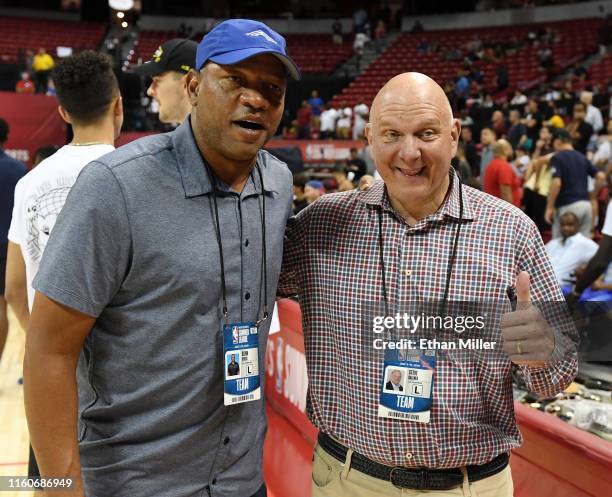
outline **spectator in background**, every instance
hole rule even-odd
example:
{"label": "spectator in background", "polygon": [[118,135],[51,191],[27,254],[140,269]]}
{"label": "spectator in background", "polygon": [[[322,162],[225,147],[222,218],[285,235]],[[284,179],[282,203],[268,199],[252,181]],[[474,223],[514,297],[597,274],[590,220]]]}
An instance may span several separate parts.
{"label": "spectator in background", "polygon": [[350,148],[350,156],[348,160],[348,170],[354,172],[355,176],[354,180],[359,181],[361,177],[367,173],[367,167],[365,161],[360,157],[357,148]]}
{"label": "spectator in background", "polygon": [[49,74],[52,69],[54,68],[55,64],[53,57],[46,52],[45,48],[40,47],[38,52],[34,57],[32,65],[32,68],[34,72],[34,80],[37,93],[46,93]]}
{"label": "spectator in background", "polygon": [[607,124],[607,135],[600,136],[598,141],[597,148],[591,159],[592,163],[599,168],[605,168],[609,164],[612,157],[612,147],[611,143],[612,137],[612,120],[609,120]]}
{"label": "spectator in background", "polygon": [[310,180],[305,184],[304,191],[304,197],[309,205],[316,201],[322,194],[323,184],[320,180]]}
{"label": "spectator in background", "polygon": [[298,213],[308,205],[308,202],[305,195],[305,187],[308,182],[308,176],[303,173],[299,173],[293,176],[293,214],[295,215]]}
{"label": "spectator in background", "polygon": [[497,110],[493,112],[491,120],[491,126],[497,137],[502,137],[506,135],[507,128],[504,115],[501,110]]}
{"label": "spectator in background", "polygon": [[515,151],[519,145],[524,143],[527,139],[527,130],[525,126],[521,121],[520,111],[516,109],[512,109],[509,113],[509,117],[510,127],[507,133],[507,139],[510,144]]}
{"label": "spectator in background", "polygon": [[473,135],[471,127],[462,127],[461,132],[461,141],[464,146],[466,159],[470,167],[472,177],[478,176],[480,171],[480,157],[477,151],[475,143],[473,141]]}
{"label": "spectator in background", "polygon": [[496,69],[497,87],[495,91],[497,92],[502,91],[508,88],[509,82],[508,71],[506,65],[502,63],[499,63]]}
{"label": "spectator in background", "polygon": [[177,38],[168,41],[159,46],[152,56],[152,60],[134,68],[134,73],[149,76],[153,79],[147,90],[147,95],[158,104],[158,117],[160,122],[170,124],[181,124],[191,112],[191,105],[188,97],[187,88],[188,73],[195,63],[197,47],[197,43],[192,40]]}
{"label": "spectator in background", "polygon": [[494,157],[486,169],[484,181],[484,191],[489,194],[495,196],[516,206],[520,206],[521,198],[520,180],[508,160],[512,154],[512,149],[510,145],[506,140],[501,139],[494,142],[492,146],[492,152]]}
{"label": "spectator in background", "polygon": [[336,18],[333,24],[332,25],[332,40],[334,44],[341,45],[343,42],[343,37],[342,33],[343,31],[342,24],[339,18]]}
{"label": "spectator in background", "polygon": [[[552,171],[550,165],[550,158],[545,156],[552,151],[551,145],[544,145],[541,138],[536,146],[536,149],[524,175],[525,181],[523,191],[523,204],[525,213],[533,220],[541,233],[551,228],[550,224],[546,222],[545,217],[547,198],[549,193],[552,180]],[[541,131],[541,136],[551,135],[548,127],[543,127]],[[546,155],[543,153],[546,149]]]}
{"label": "spectator in background", "polygon": [[585,155],[586,155],[588,145],[593,132],[593,127],[585,121],[586,115],[586,106],[582,102],[578,102],[574,105],[573,116],[573,120],[568,124],[566,128],[573,142],[573,148],[577,151]]}
{"label": "spectator in background", "polygon": [[354,189],[353,183],[348,179],[347,174],[347,167],[343,164],[336,164],[333,171],[333,176],[335,180],[337,186],[336,190],[339,192],[349,191]]}
{"label": "spectator in background", "polygon": [[510,105],[515,106],[521,106],[527,104],[527,99],[526,95],[520,90],[519,89],[515,90],[514,95],[510,102]]}
{"label": "spectator in background", "polygon": [[552,239],[546,245],[546,250],[550,258],[554,272],[560,285],[563,286],[571,284],[575,282],[575,271],[581,266],[587,264],[597,251],[598,247],[596,243],[579,232],[579,221],[575,214],[571,212],[566,212],[559,217],[560,232],[560,236]]}
{"label": "spectator in background", "polygon": [[584,121],[592,126],[594,133],[598,134],[604,127],[602,114],[600,110],[593,105],[593,93],[588,91],[583,91],[580,95],[580,100],[586,108],[586,115]]}
{"label": "spectator in background", "polygon": [[4,119],[0,118],[0,361],[8,333],[7,302],[5,298],[5,276],[7,257],[8,242],[7,237],[11,220],[14,198],[14,191],[17,183],[28,171],[24,164],[12,158],[4,152],[4,147],[8,139],[10,129],[8,124]]}
{"label": "spectator in background", "polygon": [[311,92],[311,96],[308,100],[311,110],[311,119],[310,128],[318,131],[320,124],[320,116],[323,109],[324,103],[323,99],[319,95],[318,90],[314,90]]}
{"label": "spectator in background", "polygon": [[355,36],[353,47],[354,54],[357,56],[357,69],[359,70],[366,43],[370,41],[366,34],[362,32],[358,32]]}
{"label": "spectator in background", "polygon": [[481,130],[481,146],[482,144],[481,153],[480,166],[479,175],[481,183],[484,184],[484,180],[485,176],[486,168],[493,158],[492,144],[495,142],[496,136],[494,132],[491,128],[486,127]]}
{"label": "spectator in background", "polygon": [[365,9],[360,8],[354,12],[352,16],[353,24],[353,28],[355,33],[359,33],[363,28],[368,19],[368,15]]}
{"label": "spectator in background", "polygon": [[53,97],[56,97],[56,91],[54,82],[52,78],[49,78],[48,81],[47,85],[47,89],[45,93],[45,95]]}
{"label": "spectator in background", "polygon": [[323,109],[321,113],[320,120],[320,139],[334,139],[336,136],[335,132],[336,130],[336,123],[339,117],[340,111],[335,109],[329,104],[324,104]]}
{"label": "spectator in background", "polygon": [[301,106],[298,110],[297,113],[298,135],[298,139],[310,139],[310,129],[312,114],[312,110],[307,100],[303,100]]}
{"label": "spectator in background", "polygon": [[21,75],[21,79],[17,83],[15,89],[16,92],[19,93],[32,94],[36,92],[35,83],[32,81],[28,72],[24,72]]}
{"label": "spectator in background", "polygon": [[467,99],[469,98],[470,90],[470,82],[468,78],[465,70],[461,69],[457,72],[457,78],[455,84],[455,91],[457,98],[457,104],[459,109],[463,108]]}
{"label": "spectator in background", "polygon": [[383,48],[382,46],[383,40],[386,34],[386,28],[385,24],[383,20],[379,19],[376,25],[373,36],[375,47],[377,53],[381,53]]}
{"label": "spectator in background", "polygon": [[369,109],[367,105],[360,99],[353,109],[354,117],[352,136],[352,140],[359,140],[363,139],[365,126],[368,120],[369,114]]}
{"label": "spectator in background", "polygon": [[461,179],[464,184],[470,184],[472,179],[470,166],[466,159],[465,146],[464,142],[460,141],[458,144],[457,151],[455,157],[451,161],[451,165],[458,173]]}
{"label": "spectator in background", "polygon": [[576,100],[572,80],[569,78],[565,80],[565,81],[560,93],[560,99],[557,105],[564,115],[569,116],[572,112],[574,104]]}
{"label": "spectator in background", "polygon": [[579,230],[585,237],[590,238],[592,228],[593,210],[589,197],[588,186],[588,176],[596,178],[595,196],[605,180],[604,172],[599,172],[586,158],[583,154],[573,149],[571,136],[566,130],[560,129],[555,131],[553,145],[556,152],[550,159],[553,179],[547,201],[545,216],[546,222],[553,225],[553,238],[560,237],[560,229],[559,218],[566,212],[573,212],[579,221]]}
{"label": "spectator in background", "polygon": [[340,114],[337,121],[336,130],[336,137],[340,139],[346,139],[350,138],[351,134],[351,123],[352,109],[349,107],[345,107],[344,109],[340,110]]}
{"label": "spectator in background", "polygon": [[414,24],[411,29],[411,33],[420,33],[424,32],[424,27],[420,21],[421,20],[416,20]]}
{"label": "spectator in background", "polygon": [[527,129],[527,135],[533,142],[537,141],[540,129],[545,118],[543,114],[540,111],[538,101],[531,97],[528,101],[525,111],[525,118],[524,123]]}
{"label": "spectator in background", "polygon": [[514,160],[510,163],[512,164],[519,179],[522,178],[527,169],[527,167],[530,161],[529,150],[525,144],[521,144],[515,149],[514,156]]}

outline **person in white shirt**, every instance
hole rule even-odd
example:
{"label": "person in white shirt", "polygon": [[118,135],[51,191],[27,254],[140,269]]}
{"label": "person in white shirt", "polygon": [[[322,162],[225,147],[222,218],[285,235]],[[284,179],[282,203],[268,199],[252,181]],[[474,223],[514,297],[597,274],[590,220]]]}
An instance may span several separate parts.
{"label": "person in white shirt", "polygon": [[608,121],[607,128],[607,135],[600,136],[598,140],[598,146],[596,151],[590,159],[592,163],[596,166],[600,167],[604,167],[608,165],[612,156],[612,148],[611,144],[612,138],[612,119]]}
{"label": "person in white shirt", "polygon": [[336,123],[342,111],[335,109],[328,104],[324,104],[324,109],[321,113],[320,118],[320,137],[323,139],[331,139],[335,138]]}
{"label": "person in white shirt", "polygon": [[12,306],[23,329],[27,329],[34,296],[32,282],[37,272],[47,241],[70,190],[82,169],[90,162],[114,150],[114,142],[119,135],[123,121],[123,107],[118,83],[112,69],[112,63],[106,55],[91,51],[84,51],[65,59],[54,69],[53,78],[56,87],[59,104],[58,111],[63,120],[72,125],[74,140],[43,161],[17,183],[12,218],[8,236],[9,244],[7,260],[6,291],[7,300]]}
{"label": "person in white shirt", "polygon": [[346,107],[340,111],[340,116],[337,122],[336,133],[336,137],[342,139],[347,139],[350,137],[351,129],[351,124],[352,110],[350,107]]}
{"label": "person in white shirt", "polygon": [[546,249],[552,263],[553,269],[558,281],[561,286],[573,284],[575,278],[575,274],[576,269],[583,265],[587,264],[597,251],[598,245],[592,240],[579,233],[579,221],[576,215],[570,212],[567,212],[560,217],[560,227],[561,237],[553,239],[546,244]]}
{"label": "person in white shirt", "polygon": [[369,114],[369,108],[364,102],[360,100],[353,108],[354,115],[354,119],[352,136],[353,140],[358,140],[363,139],[365,126],[368,120]]}
{"label": "person in white shirt", "polygon": [[583,91],[580,95],[580,101],[585,105],[586,109],[586,113],[585,122],[589,123],[593,127],[594,133],[598,133],[602,130],[604,126],[603,122],[603,118],[600,110],[592,104],[593,98],[593,92]]}

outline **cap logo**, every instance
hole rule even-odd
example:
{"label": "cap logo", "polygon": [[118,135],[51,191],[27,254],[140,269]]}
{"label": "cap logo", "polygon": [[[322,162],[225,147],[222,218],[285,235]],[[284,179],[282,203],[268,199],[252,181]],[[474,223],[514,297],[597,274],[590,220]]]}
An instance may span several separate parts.
{"label": "cap logo", "polygon": [[153,55],[154,62],[157,63],[159,62],[163,54],[163,50],[161,46],[159,46]]}
{"label": "cap logo", "polygon": [[275,44],[278,45],[278,43],[271,37],[268,34],[261,30],[256,30],[245,34],[247,35],[246,36],[256,37],[260,36],[264,37],[267,41]]}

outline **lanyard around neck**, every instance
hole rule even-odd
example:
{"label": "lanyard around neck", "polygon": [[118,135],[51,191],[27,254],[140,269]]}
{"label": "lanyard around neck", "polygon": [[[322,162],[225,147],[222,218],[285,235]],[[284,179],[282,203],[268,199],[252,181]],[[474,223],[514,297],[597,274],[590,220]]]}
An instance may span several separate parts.
{"label": "lanyard around neck", "polygon": [[[447,264],[446,279],[444,293],[439,312],[440,316],[445,313],[447,304],[453,267],[455,262],[457,249],[461,227],[463,219],[463,212],[464,208],[463,201],[462,182],[458,175],[455,175],[458,181],[460,208],[459,221],[456,228],[454,240],[451,252]],[[389,317],[388,296],[386,277],[386,272],[383,254],[383,249],[384,245],[383,241],[382,218],[382,206],[378,211],[379,258],[382,278],[382,287],[385,310],[385,314]]]}
{"label": "lanyard around neck", "polygon": [[[229,323],[226,286],[224,258],[218,208],[215,177],[206,161],[204,161],[205,167],[211,186],[211,194],[213,201],[215,220],[215,233],[219,250],[222,295],[223,307],[223,313],[226,324]],[[261,187],[261,202],[260,206],[261,222],[262,244],[262,266],[264,290],[263,317],[256,322],[258,326],[269,317],[267,303],[268,299],[267,286],[267,252],[266,241],[265,194],[262,174],[259,165],[256,165]],[[251,173],[251,179],[254,179]]]}

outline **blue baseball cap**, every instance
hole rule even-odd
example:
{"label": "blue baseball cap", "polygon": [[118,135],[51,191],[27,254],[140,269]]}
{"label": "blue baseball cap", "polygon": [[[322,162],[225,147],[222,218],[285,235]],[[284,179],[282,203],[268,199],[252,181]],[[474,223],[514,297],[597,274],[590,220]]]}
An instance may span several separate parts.
{"label": "blue baseball cap", "polygon": [[199,71],[209,60],[221,65],[233,65],[249,58],[260,54],[269,53],[277,57],[285,66],[289,75],[298,81],[301,77],[298,66],[287,54],[285,39],[262,22],[246,19],[230,19],[219,24],[204,36],[197,49],[195,69]]}

